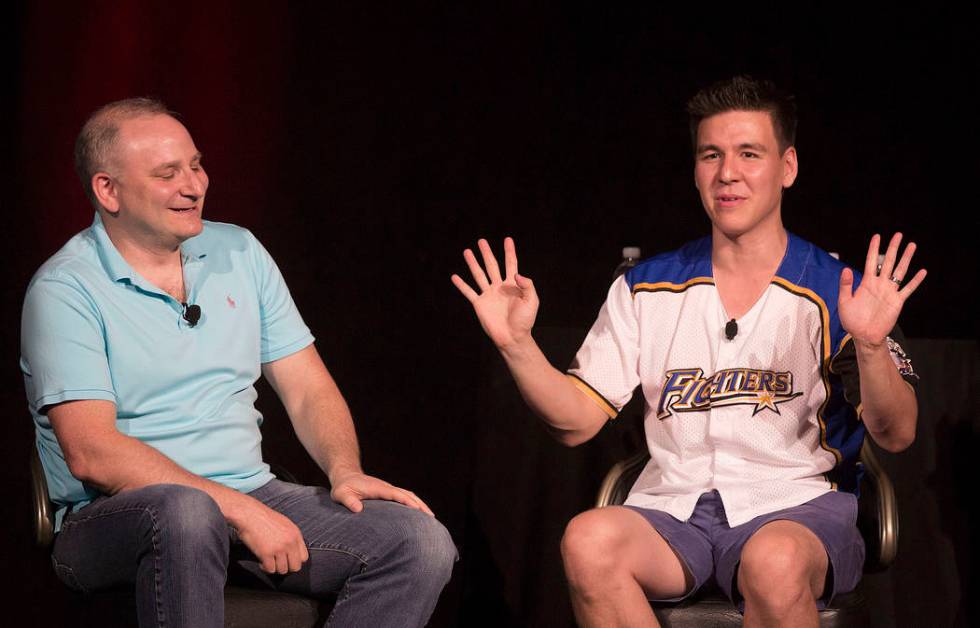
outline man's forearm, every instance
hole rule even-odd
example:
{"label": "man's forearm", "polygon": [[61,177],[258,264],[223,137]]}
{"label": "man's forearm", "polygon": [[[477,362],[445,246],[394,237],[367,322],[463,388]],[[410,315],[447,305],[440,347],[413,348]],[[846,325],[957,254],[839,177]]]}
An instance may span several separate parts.
{"label": "man's forearm", "polygon": [[604,411],[576,387],[567,376],[551,365],[529,333],[523,340],[499,349],[526,403],[552,430],[556,438],[566,445],[573,446],[588,440],[600,430],[608,418]]}
{"label": "man's forearm", "polygon": [[877,444],[890,451],[896,452],[906,449],[914,440],[917,420],[917,401],[913,390],[898,372],[892,360],[886,343],[873,344],[855,341],[855,347],[860,377],[862,419],[868,431]]}
{"label": "man's forearm", "polygon": [[332,485],[336,485],[338,478],[353,473],[362,473],[357,439],[350,411],[339,389],[313,345],[283,358],[263,365],[263,373],[282,401],[299,439],[308,453],[328,477]]}
{"label": "man's forearm", "polygon": [[243,503],[251,498],[235,490],[187,471],[155,448],[127,435],[116,432],[99,438],[97,446],[89,446],[84,455],[84,461],[72,460],[71,471],[80,480],[97,487],[101,491],[110,495],[126,490],[136,489],[155,484],[177,484],[196,488],[205,492],[215,501],[228,521],[237,527],[241,524],[247,504]]}
{"label": "man's forearm", "polygon": [[288,410],[298,437],[303,446],[334,485],[342,475],[362,472],[358,442],[350,411],[335,383],[330,379],[322,383],[319,390],[308,390],[298,408]]}

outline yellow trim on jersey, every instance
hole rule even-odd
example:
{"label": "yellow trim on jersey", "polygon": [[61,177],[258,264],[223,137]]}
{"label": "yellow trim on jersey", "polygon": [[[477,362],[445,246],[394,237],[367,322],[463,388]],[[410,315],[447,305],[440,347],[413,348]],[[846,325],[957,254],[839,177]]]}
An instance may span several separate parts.
{"label": "yellow trim on jersey", "polygon": [[681,284],[677,284],[668,282],[642,283],[635,284],[632,288],[631,293],[634,297],[637,292],[653,292],[658,291],[681,292],[692,286],[701,284],[714,285],[713,279],[709,277],[695,277]]}
{"label": "yellow trim on jersey", "polygon": [[831,372],[837,373],[832,368],[834,362],[843,351],[848,341],[853,341],[852,336],[847,332],[842,339],[837,350],[831,359]]}
{"label": "yellow trim on jersey", "polygon": [[611,419],[615,419],[618,415],[618,410],[599,393],[586,382],[577,376],[567,372],[566,375],[576,387],[580,390],[601,408]]}
{"label": "yellow trim on jersey", "polygon": [[794,284],[780,277],[774,277],[772,283],[780,286],[790,292],[804,297],[816,304],[821,315],[822,335],[822,349],[821,376],[825,390],[825,399],[817,413],[817,418],[820,431],[820,444],[823,449],[833,454],[837,465],[841,463],[843,457],[840,451],[830,446],[826,439],[826,424],[823,415],[831,395],[831,389],[829,380],[830,354],[830,329],[829,310],[824,300],[812,290]]}
{"label": "yellow trim on jersey", "polygon": [[824,473],[823,476],[830,486],[830,490],[837,491],[839,490],[837,482],[831,480],[828,473]]}

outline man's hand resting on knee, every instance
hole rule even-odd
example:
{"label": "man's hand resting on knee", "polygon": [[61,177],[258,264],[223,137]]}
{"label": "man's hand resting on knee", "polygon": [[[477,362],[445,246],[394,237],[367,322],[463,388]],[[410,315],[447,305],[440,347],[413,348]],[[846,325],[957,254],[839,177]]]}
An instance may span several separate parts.
{"label": "man's hand resting on knee", "polygon": [[435,516],[427,505],[412,492],[395,486],[378,478],[358,472],[350,472],[334,479],[331,492],[331,497],[334,501],[343,505],[353,512],[361,512],[363,508],[362,500],[369,499],[379,499],[397,502],[412,508],[420,510],[430,515]]}

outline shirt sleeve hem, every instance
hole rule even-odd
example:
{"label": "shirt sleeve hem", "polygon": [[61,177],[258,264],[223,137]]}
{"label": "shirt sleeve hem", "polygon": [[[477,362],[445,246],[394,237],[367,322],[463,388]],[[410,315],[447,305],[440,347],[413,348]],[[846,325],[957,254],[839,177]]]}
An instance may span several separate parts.
{"label": "shirt sleeve hem", "polygon": [[117,399],[113,391],[102,389],[73,389],[45,395],[36,400],[36,407],[40,409],[68,401],[85,400],[105,400],[115,403]]}
{"label": "shirt sleeve hem", "polygon": [[565,373],[574,385],[601,408],[611,419],[615,419],[618,415],[618,409],[590,385],[578,376],[571,373]]}
{"label": "shirt sleeve hem", "polygon": [[264,364],[275,361],[293,354],[310,345],[314,342],[314,337],[308,333],[305,336],[284,346],[273,351],[269,351],[261,354],[260,358],[260,362]]}

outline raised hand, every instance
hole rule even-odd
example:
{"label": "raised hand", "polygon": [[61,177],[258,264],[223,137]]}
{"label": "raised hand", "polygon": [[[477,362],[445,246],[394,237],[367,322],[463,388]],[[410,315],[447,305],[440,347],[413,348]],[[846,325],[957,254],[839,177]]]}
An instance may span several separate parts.
{"label": "raised hand", "polygon": [[480,239],[478,244],[486,271],[482,269],[471,249],[466,249],[463,254],[479,293],[472,289],[459,275],[452,274],[451,281],[471,303],[484,330],[498,348],[507,347],[524,339],[529,335],[534,323],[539,303],[533,283],[529,278],[519,275],[515,244],[511,237],[504,240],[505,277],[501,276],[498,264],[486,240]]}
{"label": "raised hand", "polygon": [[853,291],[853,272],[849,269],[843,269],[840,279],[839,304],[839,317],[844,328],[856,342],[878,345],[884,342],[885,337],[894,327],[905,301],[923,281],[927,273],[925,269],[919,270],[914,277],[902,286],[916,247],[915,243],[908,243],[897,265],[895,264],[903,234],[897,232],[891,239],[879,271],[877,263],[881,238],[876,234],[872,237],[867,254],[863,278],[857,290]]}
{"label": "raised hand", "polygon": [[362,500],[369,499],[378,499],[397,502],[432,515],[434,514],[425,503],[412,492],[395,486],[378,478],[357,472],[348,474],[336,479],[331,491],[331,498],[336,502],[343,505],[353,512],[360,512],[363,508]]}

